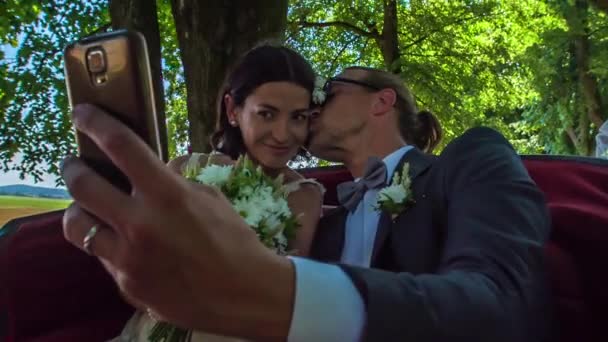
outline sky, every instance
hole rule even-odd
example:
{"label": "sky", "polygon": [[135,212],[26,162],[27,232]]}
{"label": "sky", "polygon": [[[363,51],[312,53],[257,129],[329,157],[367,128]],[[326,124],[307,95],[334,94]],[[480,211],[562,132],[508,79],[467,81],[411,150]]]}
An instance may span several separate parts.
{"label": "sky", "polygon": [[[0,171],[0,186],[18,184],[32,185],[48,187],[55,188],[55,180],[56,176],[47,174],[43,176],[43,181],[38,183],[34,183],[34,179],[31,177],[27,177],[22,180],[19,177],[19,173],[14,171],[4,172]],[[5,58],[14,58],[17,50],[9,45],[1,45],[0,48],[5,54]],[[10,164],[19,163],[22,157],[18,154],[11,162]],[[43,170],[47,165],[42,165]]]}
{"label": "sky", "polygon": [[[35,183],[33,177],[27,177],[22,180],[19,177],[19,173],[15,171],[10,171],[6,173],[0,171],[0,186],[18,184],[40,186],[54,188],[56,188],[55,184],[55,180],[56,176],[47,174],[43,176],[43,182]],[[19,163],[21,160],[21,155],[17,155],[12,161],[12,163]],[[47,165],[43,165],[43,169],[44,167]]]}

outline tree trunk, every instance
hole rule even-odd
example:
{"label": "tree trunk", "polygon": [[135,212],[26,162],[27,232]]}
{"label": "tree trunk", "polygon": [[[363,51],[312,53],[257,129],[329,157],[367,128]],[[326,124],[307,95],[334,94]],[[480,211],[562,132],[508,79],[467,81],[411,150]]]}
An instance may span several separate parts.
{"label": "tree trunk", "polygon": [[581,91],[586,104],[587,113],[590,121],[598,127],[602,125],[606,109],[604,107],[599,93],[597,80],[590,70],[590,60],[591,58],[590,51],[588,17],[588,4],[586,0],[576,0],[575,8],[576,15],[572,16],[578,21],[570,25],[570,29],[575,28],[574,34],[575,44],[575,55],[577,67],[577,72],[580,84]]}
{"label": "tree trunk", "polygon": [[566,144],[567,142],[571,143],[572,148],[571,149],[574,153],[579,154],[579,146],[580,144],[579,139],[573,127],[567,127],[565,132],[568,139],[564,139]]}
{"label": "tree trunk", "polygon": [[578,144],[575,145],[579,154],[584,155],[589,155],[593,150],[593,136],[588,133],[592,130],[591,125],[592,122],[598,129],[602,124],[608,110],[602,101],[599,91],[597,79],[590,70],[591,55],[589,37],[589,26],[588,22],[589,10],[589,5],[587,0],[576,0],[573,6],[565,15],[572,41],[573,47],[573,57],[576,68],[576,72],[578,87],[582,101],[581,115],[577,117],[578,127]]}
{"label": "tree trunk", "polygon": [[580,145],[579,146],[579,154],[585,156],[590,156],[594,151],[593,144],[592,139],[593,141],[594,136],[590,134],[590,120],[588,114],[583,110],[580,114],[579,125],[580,129],[579,136]]}
{"label": "tree trunk", "polygon": [[383,0],[384,7],[383,24],[383,30],[381,36],[377,38],[377,42],[382,52],[385,65],[387,70],[396,74],[399,74],[402,70],[399,59],[400,55],[399,45],[398,30],[397,5],[396,0]]}
{"label": "tree trunk", "polygon": [[282,41],[285,32],[287,19],[287,0],[259,0],[253,1],[217,0],[202,1],[196,0],[171,0],[172,7],[184,70],[187,93],[187,101],[189,125],[189,137],[192,151],[208,152],[210,148],[208,140],[215,127],[216,117],[216,101],[227,70],[238,57],[262,40],[271,39]]}
{"label": "tree trunk", "polygon": [[167,133],[165,117],[165,108],[161,61],[161,52],[156,1],[144,0],[110,0],[109,9],[113,29],[129,29],[138,31],[144,35],[147,44],[150,62],[154,92],[159,123],[160,139],[162,146],[163,153],[162,160],[168,162],[167,143]]}
{"label": "tree trunk", "polygon": [[595,4],[598,8],[608,14],[608,0],[591,0],[591,2]]}

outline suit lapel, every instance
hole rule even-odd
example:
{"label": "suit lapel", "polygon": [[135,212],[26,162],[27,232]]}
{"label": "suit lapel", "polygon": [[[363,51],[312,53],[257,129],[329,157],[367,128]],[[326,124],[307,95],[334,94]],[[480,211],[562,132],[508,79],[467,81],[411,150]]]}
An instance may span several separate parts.
{"label": "suit lapel", "polygon": [[329,262],[339,262],[341,258],[342,252],[344,246],[346,218],[348,211],[343,207],[339,206],[323,216],[317,229],[315,236],[315,240],[312,246],[311,257],[318,260]]}
{"label": "suit lapel", "polygon": [[[432,158],[427,156],[417,149],[415,148],[407,152],[397,165],[394,172],[401,172],[403,166],[406,162],[410,164],[409,175],[412,182],[412,188],[414,188],[416,178],[430,167]],[[398,220],[403,213],[400,214],[394,221],[389,214],[383,211],[380,216],[370,263],[370,267],[374,265],[377,258],[378,254],[387,238],[393,226],[394,222]],[[416,200],[418,195],[415,191],[413,194]]]}

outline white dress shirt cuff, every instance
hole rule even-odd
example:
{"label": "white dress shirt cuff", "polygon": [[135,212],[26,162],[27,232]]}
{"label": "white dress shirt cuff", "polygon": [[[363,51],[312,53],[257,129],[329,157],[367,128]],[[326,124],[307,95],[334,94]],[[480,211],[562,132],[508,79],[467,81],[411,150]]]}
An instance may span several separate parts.
{"label": "white dress shirt cuff", "polygon": [[362,298],[349,277],[338,266],[296,257],[289,257],[295,266],[296,278],[295,301],[288,338],[288,342],[313,341],[321,342],[328,341],[357,341],[361,340],[366,317],[365,307]]}

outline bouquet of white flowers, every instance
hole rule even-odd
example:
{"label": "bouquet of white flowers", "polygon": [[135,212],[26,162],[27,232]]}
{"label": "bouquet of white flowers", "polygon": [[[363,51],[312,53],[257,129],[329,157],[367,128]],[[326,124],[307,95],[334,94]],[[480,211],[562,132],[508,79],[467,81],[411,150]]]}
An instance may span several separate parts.
{"label": "bouquet of white flowers", "polygon": [[[299,224],[296,216],[291,212],[287,202],[287,193],[283,185],[283,174],[274,179],[265,174],[259,166],[255,167],[252,161],[246,157],[242,157],[233,165],[213,165],[208,162],[203,168],[198,165],[188,165],[184,171],[184,176],[188,179],[198,183],[216,187],[225,195],[235,209],[245,221],[256,233],[262,243],[267,247],[281,255],[287,255],[287,243],[294,235]],[[181,342],[187,340],[191,332],[163,322],[157,322],[151,331],[148,340],[152,342]]]}

